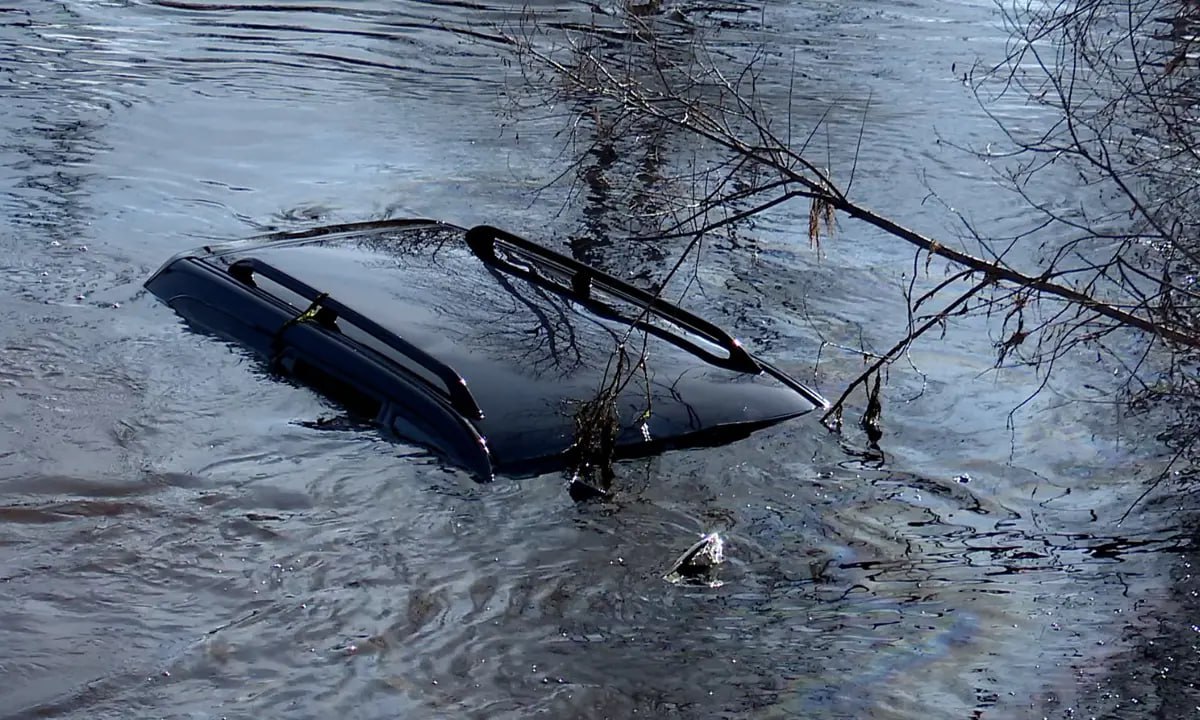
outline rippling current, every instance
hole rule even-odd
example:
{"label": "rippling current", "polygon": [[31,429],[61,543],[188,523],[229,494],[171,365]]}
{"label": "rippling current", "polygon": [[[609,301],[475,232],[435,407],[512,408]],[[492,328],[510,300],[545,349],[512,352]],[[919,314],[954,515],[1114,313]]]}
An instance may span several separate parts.
{"label": "rippling current", "polygon": [[[987,326],[966,322],[919,348],[889,379],[882,461],[810,422],[795,422],[732,445],[620,464],[614,502],[576,506],[558,475],[477,485],[422,452],[361,429],[321,431],[302,423],[335,411],[311,392],[274,379],[241,351],[190,333],[139,285],[170,254],[216,239],[332,221],[414,215],[504,226],[567,247],[614,209],[545,185],[565,167],[562,116],[510,102],[521,78],[499,49],[454,27],[488,34],[536,19],[550,27],[617,21],[621,8],[545,0],[533,6],[371,0],[314,2],[12,1],[0,7],[0,718],[529,717],[977,718],[1064,715],[1106,675],[1110,660],[1164,594],[1163,563],[1182,542],[1149,509],[1116,523],[1157,466],[1149,432],[1108,405],[1070,403],[1112,370],[1077,357],[1035,401],[1007,415],[1039,386],[1033,374],[995,371]],[[1007,232],[1024,224],[1021,202],[995,190],[993,174],[955,145],[991,143],[998,133],[960,81],[964,65],[1003,54],[1005,39],[990,1],[794,2],[673,13],[667,31],[687,36],[697,24],[727,57],[768,48],[764,102],[793,97],[799,121],[824,118],[839,138],[863,128],[855,193],[910,225],[945,233],[953,225],[930,191],[967,216]],[[835,345],[891,345],[905,322],[898,277],[912,255],[885,238],[847,224],[818,252],[808,245],[806,206],[777,211],[745,231],[748,246],[713,246],[696,303],[774,360],[835,396],[862,364]],[[677,553],[711,530],[727,541],[720,588],[672,585],[661,577]],[[588,258],[638,274],[626,249],[593,237]],[[1014,103],[992,109],[1012,121],[1036,121],[1033,111]],[[835,169],[848,163],[844,142],[828,151]]]}

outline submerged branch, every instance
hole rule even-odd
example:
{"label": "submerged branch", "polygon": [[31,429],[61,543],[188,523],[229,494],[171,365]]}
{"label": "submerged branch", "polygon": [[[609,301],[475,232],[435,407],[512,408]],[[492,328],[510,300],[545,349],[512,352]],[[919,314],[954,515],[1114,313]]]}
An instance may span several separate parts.
{"label": "submerged branch", "polygon": [[993,277],[985,277],[984,279],[965,292],[924,323],[912,330],[885,353],[880,356],[852,382],[847,386],[839,398],[833,403],[822,417],[822,421],[829,427],[833,419],[840,417],[844,404],[855,388],[865,383],[874,375],[903,352],[911,343],[933,327],[940,325],[970,299],[995,282]]}

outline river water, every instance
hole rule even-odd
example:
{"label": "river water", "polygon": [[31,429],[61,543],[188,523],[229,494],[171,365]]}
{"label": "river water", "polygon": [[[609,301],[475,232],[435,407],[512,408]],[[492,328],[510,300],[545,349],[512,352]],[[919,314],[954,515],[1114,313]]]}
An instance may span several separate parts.
{"label": "river water", "polygon": [[[918,347],[888,379],[881,461],[851,432],[843,439],[800,421],[731,445],[620,464],[614,502],[576,506],[557,475],[477,485],[416,449],[383,440],[370,429],[320,431],[302,423],[334,411],[319,397],[273,378],[240,351],[189,332],[139,285],[170,254],[216,239],[335,221],[411,215],[505,226],[635,275],[664,247],[634,250],[597,237],[621,211],[613,199],[542,186],[564,170],[563,114],[513,104],[521,79],[497,48],[445,28],[512,29],[533,14],[545,24],[620,23],[618,8],[544,0],[525,13],[518,6],[378,0],[256,3],[13,0],[0,7],[0,717],[596,717],[915,718],[1068,717],[1128,668],[1129,639],[1171,613],[1169,570],[1182,543],[1154,502],[1117,523],[1161,462],[1154,432],[1082,388],[1107,388],[1113,369],[1090,357],[1067,358],[1044,392],[1009,416],[1041,383],[1032,371],[989,372],[995,357],[988,323],[970,319]],[[1006,42],[991,0],[791,1],[664,17],[666,32],[686,36],[702,23],[710,44],[730,59],[765,47],[764,103],[793,104],[799,125],[826,117],[831,168],[844,172],[861,125],[854,194],[912,226],[953,237],[953,208],[998,235],[1029,224],[1021,201],[998,190],[992,170],[954,146],[998,141],[998,132],[960,81],[965,66],[1002,55]],[[695,303],[771,358],[835,396],[863,363],[834,345],[888,347],[903,330],[902,276],[913,255],[884,236],[846,224],[816,252],[806,238],[806,207],[784,207],[708,250]],[[661,579],[671,560],[703,533],[716,530],[727,540],[720,587],[675,586]],[[1010,122],[1037,124],[1040,115],[1011,97],[992,109]],[[1082,196],[1065,173],[1047,192],[1070,204]],[[1103,699],[1131,718],[1143,697]],[[684,137],[662,143],[680,158],[694,151]]]}

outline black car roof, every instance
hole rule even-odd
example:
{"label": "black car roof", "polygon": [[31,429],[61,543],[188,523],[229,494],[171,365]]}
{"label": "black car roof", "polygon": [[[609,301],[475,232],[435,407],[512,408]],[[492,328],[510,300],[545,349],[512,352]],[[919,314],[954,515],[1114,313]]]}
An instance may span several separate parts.
{"label": "black car roof", "polygon": [[[748,429],[802,414],[824,403],[820,396],[757,359],[717,327],[620,280],[492,227],[465,229],[432,221],[383,221],[263,237],[184,254],[165,265],[159,276],[192,264],[197,279],[213,271],[240,282],[257,302],[269,302],[292,314],[292,321],[259,321],[277,337],[299,318],[312,321],[323,311],[330,323],[312,323],[314,332],[336,332],[341,344],[406,370],[399,390],[386,389],[386,376],[338,377],[339,384],[360,382],[398,404],[391,415],[429,414],[427,409],[405,406],[403,387],[419,386],[461,417],[485,443],[492,468],[514,470],[562,457],[575,439],[578,408],[598,394],[613,371],[615,352],[624,347],[626,382],[616,402],[622,447],[652,446],[728,428]],[[255,347],[257,343],[217,325],[236,324],[236,307],[214,316],[202,282],[156,282],[157,275],[147,285],[187,316],[212,330]],[[446,452],[447,448],[402,416],[385,419],[399,431]],[[219,305],[251,302],[213,291]],[[282,351],[259,339],[256,349],[268,356]]]}

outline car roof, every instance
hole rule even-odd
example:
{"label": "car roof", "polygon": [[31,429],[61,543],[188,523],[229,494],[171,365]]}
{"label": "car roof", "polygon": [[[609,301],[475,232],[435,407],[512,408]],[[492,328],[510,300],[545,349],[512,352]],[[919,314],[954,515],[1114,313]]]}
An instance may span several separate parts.
{"label": "car roof", "polygon": [[[297,233],[272,235],[186,253],[170,262],[195,261],[252,285],[254,294],[288,306],[296,317],[322,309],[337,317],[337,333],[407,371],[409,385],[415,376],[467,421],[486,445],[491,464],[498,470],[518,470],[563,457],[579,434],[580,411],[607,388],[620,423],[619,445],[644,449],[725,429],[747,430],[808,412],[824,403],[819,395],[754,357],[716,326],[613,277],[500,230],[484,226],[469,230],[440,222],[403,220],[336,226]],[[402,418],[390,418],[402,435],[413,434]]]}

